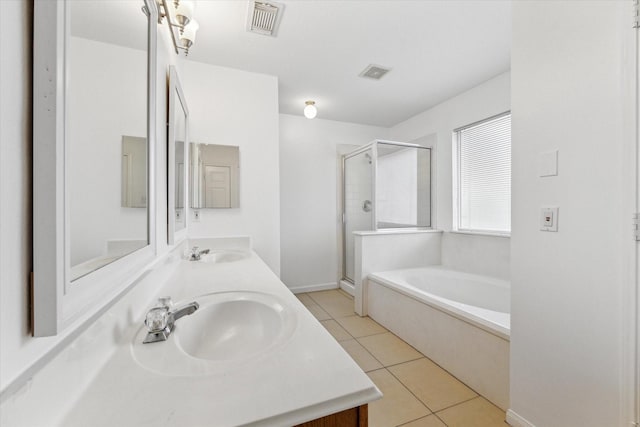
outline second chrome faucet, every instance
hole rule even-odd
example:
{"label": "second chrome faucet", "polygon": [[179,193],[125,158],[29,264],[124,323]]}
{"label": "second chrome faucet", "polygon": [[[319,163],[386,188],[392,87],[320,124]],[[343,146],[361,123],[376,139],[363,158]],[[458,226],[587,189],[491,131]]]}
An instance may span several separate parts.
{"label": "second chrome faucet", "polygon": [[190,261],[198,261],[201,259],[201,255],[208,254],[210,250],[208,249],[199,250],[199,247],[195,246],[191,249],[191,252],[189,258]]}

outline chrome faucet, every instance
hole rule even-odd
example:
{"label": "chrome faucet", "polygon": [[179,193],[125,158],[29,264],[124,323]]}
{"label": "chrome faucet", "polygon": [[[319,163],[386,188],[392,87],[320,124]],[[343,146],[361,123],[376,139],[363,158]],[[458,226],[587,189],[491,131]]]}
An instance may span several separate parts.
{"label": "chrome faucet", "polygon": [[194,246],[191,250],[191,252],[189,258],[190,261],[198,261],[201,259],[201,255],[206,254],[208,254],[210,250],[209,249],[205,249],[200,251],[198,246]]}
{"label": "chrome faucet", "polygon": [[199,308],[199,304],[195,301],[188,303],[176,308],[171,308],[171,300],[168,296],[164,298],[160,298],[157,306],[149,310],[146,316],[145,321],[148,331],[147,335],[143,342],[144,344],[167,340],[174,328],[177,320],[186,315],[191,315]]}

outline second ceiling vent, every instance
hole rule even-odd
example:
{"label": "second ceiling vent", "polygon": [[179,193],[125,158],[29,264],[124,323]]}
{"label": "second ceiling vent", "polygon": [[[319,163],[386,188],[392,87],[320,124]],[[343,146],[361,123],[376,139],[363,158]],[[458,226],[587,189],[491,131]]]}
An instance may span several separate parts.
{"label": "second ceiling vent", "polygon": [[378,65],[370,64],[358,75],[361,77],[365,77],[377,80],[381,79],[385,75],[392,69],[384,67]]}
{"label": "second ceiling vent", "polygon": [[247,31],[263,35],[276,37],[284,7],[283,3],[271,2],[250,0],[247,19]]}

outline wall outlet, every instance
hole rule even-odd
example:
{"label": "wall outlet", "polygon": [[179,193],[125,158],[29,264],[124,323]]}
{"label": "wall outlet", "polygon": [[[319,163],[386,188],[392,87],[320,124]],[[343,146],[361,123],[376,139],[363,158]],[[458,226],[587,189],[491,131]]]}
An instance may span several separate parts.
{"label": "wall outlet", "polygon": [[558,207],[542,207],[540,210],[540,230],[543,231],[558,232]]}
{"label": "wall outlet", "polygon": [[193,221],[196,222],[200,222],[200,211],[198,210],[193,210]]}

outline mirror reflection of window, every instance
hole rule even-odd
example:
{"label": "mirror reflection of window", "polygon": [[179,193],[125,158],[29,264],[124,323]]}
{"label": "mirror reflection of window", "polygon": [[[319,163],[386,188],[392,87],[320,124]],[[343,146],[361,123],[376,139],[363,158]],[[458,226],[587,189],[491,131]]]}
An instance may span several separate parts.
{"label": "mirror reflection of window", "polygon": [[209,208],[213,209],[226,208],[239,208],[239,147],[235,146],[197,144],[192,143],[190,148],[192,157],[191,174],[193,186],[192,190],[191,203],[191,208]]}

